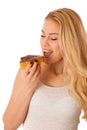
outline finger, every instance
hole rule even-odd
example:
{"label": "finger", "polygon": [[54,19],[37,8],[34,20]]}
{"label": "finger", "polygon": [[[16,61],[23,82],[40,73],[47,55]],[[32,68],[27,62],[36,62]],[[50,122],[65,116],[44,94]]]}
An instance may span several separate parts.
{"label": "finger", "polygon": [[35,61],[31,69],[30,70],[30,74],[28,74],[32,77],[36,71],[38,66],[38,63],[36,62]]}
{"label": "finger", "polygon": [[39,79],[40,74],[41,70],[41,69],[40,65],[38,65],[36,70],[32,78],[33,81],[37,79]]}
{"label": "finger", "polygon": [[23,70],[22,71],[23,75],[26,76],[28,75],[31,67],[31,64],[30,64]]}

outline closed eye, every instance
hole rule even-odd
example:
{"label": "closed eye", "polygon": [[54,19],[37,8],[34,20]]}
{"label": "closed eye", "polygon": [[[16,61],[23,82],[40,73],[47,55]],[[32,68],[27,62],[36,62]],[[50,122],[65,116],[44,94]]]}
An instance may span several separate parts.
{"label": "closed eye", "polygon": [[46,35],[41,35],[42,38],[46,37],[44,36]]}
{"label": "closed eye", "polygon": [[51,40],[57,40],[57,38],[51,38]]}

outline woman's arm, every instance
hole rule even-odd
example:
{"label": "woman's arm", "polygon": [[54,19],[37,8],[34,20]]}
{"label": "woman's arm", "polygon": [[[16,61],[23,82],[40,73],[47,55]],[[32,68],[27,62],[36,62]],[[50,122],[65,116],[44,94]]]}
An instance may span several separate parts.
{"label": "woman's arm", "polygon": [[[13,88],[12,94],[10,100],[6,109],[3,116],[4,130],[16,130],[23,122],[26,116],[28,109],[31,98],[37,86],[39,80],[40,70],[40,66],[36,63],[34,63],[33,66],[29,65],[25,70],[19,70],[16,77]],[[29,70],[29,75],[28,73]]]}

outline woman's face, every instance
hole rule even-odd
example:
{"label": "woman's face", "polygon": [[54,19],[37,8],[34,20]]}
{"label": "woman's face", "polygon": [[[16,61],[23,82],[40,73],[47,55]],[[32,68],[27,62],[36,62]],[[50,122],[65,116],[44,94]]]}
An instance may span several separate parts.
{"label": "woman's face", "polygon": [[60,49],[59,44],[59,40],[60,36],[59,35],[59,28],[60,30],[59,24],[55,21],[51,19],[46,19],[44,22],[42,29],[40,42],[41,44],[42,52],[45,58],[45,62],[49,64],[51,64],[59,62],[62,58],[61,50]]}

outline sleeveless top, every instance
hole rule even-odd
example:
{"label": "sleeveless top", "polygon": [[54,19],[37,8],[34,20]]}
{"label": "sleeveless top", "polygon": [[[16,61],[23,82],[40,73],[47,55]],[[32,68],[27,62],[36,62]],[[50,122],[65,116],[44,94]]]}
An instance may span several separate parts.
{"label": "sleeveless top", "polygon": [[51,87],[44,84],[40,82],[39,86],[32,97],[31,101],[29,105],[29,109],[25,120],[23,126],[24,130],[77,130],[78,128],[78,124],[80,119],[79,119],[81,111],[80,107],[79,106],[73,98],[68,94],[68,90],[66,86],[62,87]]}

